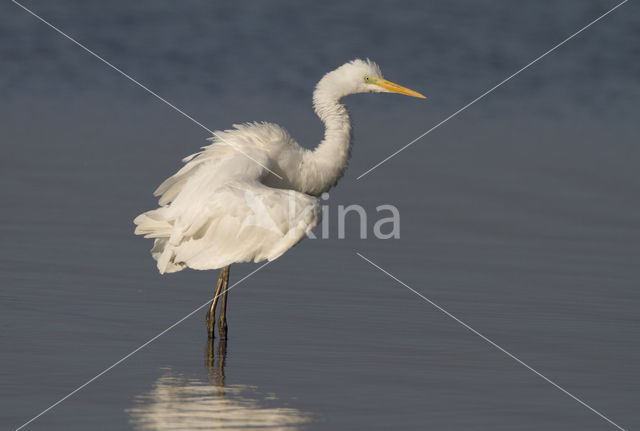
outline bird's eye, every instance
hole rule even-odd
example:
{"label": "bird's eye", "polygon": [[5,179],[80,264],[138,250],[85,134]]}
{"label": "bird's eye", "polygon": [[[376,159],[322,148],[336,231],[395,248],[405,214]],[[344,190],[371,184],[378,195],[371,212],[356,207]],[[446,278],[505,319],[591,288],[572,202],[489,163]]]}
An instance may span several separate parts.
{"label": "bird's eye", "polygon": [[368,83],[369,81],[370,83],[370,77],[367,75],[364,76],[364,81]]}

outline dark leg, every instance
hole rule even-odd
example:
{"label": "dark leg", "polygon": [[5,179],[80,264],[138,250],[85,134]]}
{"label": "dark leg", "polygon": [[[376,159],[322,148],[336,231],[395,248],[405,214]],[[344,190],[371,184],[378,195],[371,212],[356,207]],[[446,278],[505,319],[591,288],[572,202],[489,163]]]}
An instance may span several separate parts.
{"label": "dark leg", "polygon": [[226,312],[228,293],[228,288],[229,274],[230,266],[227,266],[221,270],[221,274],[220,276],[223,280],[222,292],[221,293],[222,297],[220,307],[221,307],[219,317],[218,319],[219,335],[222,340],[226,339],[227,335],[227,327]]}
{"label": "dark leg", "polygon": [[[220,339],[216,345],[214,339],[208,339],[205,353],[206,355],[206,359],[205,363],[209,371],[209,378],[211,383],[216,386],[223,388],[225,383],[225,376],[224,371],[226,355],[226,339]],[[220,393],[220,395],[224,396],[224,390]]]}
{"label": "dark leg", "polygon": [[223,276],[224,268],[220,274],[217,284],[213,299],[209,310],[206,316],[206,323],[208,335],[210,339],[214,339],[215,319],[215,312],[216,306],[221,295],[223,283]]}

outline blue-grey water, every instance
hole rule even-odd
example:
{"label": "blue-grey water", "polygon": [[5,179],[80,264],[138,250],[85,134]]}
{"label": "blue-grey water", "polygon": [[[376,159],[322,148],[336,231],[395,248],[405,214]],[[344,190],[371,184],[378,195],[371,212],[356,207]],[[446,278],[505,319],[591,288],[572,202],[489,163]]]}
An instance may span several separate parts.
{"label": "blue-grey water", "polygon": [[[329,199],[330,239],[305,241],[233,289],[229,299],[229,336],[225,355],[214,345],[215,358],[209,358],[202,310],[26,426],[25,430],[363,429],[372,430],[601,430],[615,427],[356,255],[362,254],[625,429],[639,428],[640,354],[640,197],[638,108],[640,100],[640,10],[636,2],[627,3],[359,181],[360,174],[615,5],[610,1],[248,2],[170,1],[102,2],[24,0],[23,4],[214,130],[252,119],[281,123],[306,147],[320,140],[323,131],[309,104],[312,87],[325,72],[355,57],[370,57],[380,64],[386,77],[428,95],[426,101],[389,95],[355,95],[346,100],[353,116],[356,140],[349,170]],[[152,190],[205,142],[206,132],[11,2],[0,4],[0,124],[2,129],[0,247],[0,422],[4,429],[15,429],[211,298],[217,273],[191,271],[160,277],[148,252],[151,243],[133,235],[132,217],[155,206]],[[401,213],[401,239],[381,240],[372,237],[377,205],[394,204]],[[368,239],[361,239],[355,218],[349,219],[345,239],[337,239],[337,206],[357,203],[368,209]],[[232,284],[257,266],[237,264],[231,270]]]}

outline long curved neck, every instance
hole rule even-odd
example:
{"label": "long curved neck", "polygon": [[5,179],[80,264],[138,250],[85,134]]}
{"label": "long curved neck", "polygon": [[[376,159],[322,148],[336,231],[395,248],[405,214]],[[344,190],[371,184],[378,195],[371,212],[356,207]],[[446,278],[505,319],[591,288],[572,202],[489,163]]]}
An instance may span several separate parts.
{"label": "long curved neck", "polygon": [[304,182],[304,192],[314,195],[318,195],[330,189],[342,176],[347,166],[350,155],[351,133],[351,124],[347,109],[340,103],[340,99],[344,96],[333,83],[329,74],[318,83],[313,95],[313,103],[315,111],[325,125],[325,131],[324,138],[314,150],[305,152],[303,159],[301,176]]}

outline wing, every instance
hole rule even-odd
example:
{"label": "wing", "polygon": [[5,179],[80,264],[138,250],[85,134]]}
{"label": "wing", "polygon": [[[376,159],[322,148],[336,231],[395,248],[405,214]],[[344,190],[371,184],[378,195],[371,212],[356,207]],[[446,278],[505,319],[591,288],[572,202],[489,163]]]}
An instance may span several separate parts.
{"label": "wing", "polygon": [[[217,133],[220,137],[200,152],[185,159],[185,166],[159,186],[155,193],[159,198],[160,207],[142,214],[135,219],[136,233],[155,240],[152,254],[161,273],[178,271],[186,267],[197,269],[217,269],[236,262],[256,262],[275,259],[299,242],[318,223],[318,202],[316,198],[293,190],[271,188],[261,182],[274,164],[271,156],[274,147],[287,145],[270,137],[244,127],[239,129]],[[280,140],[288,138],[281,135]]]}

